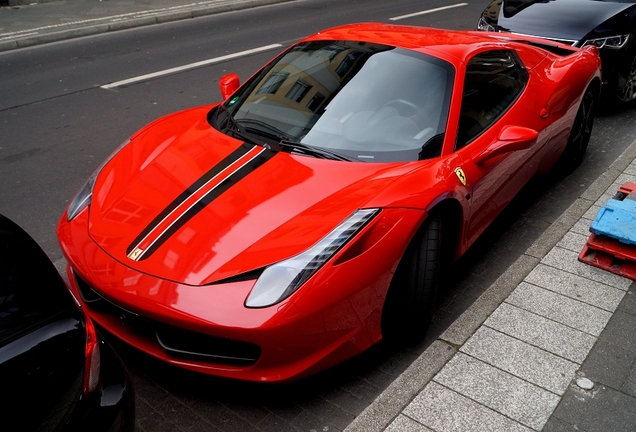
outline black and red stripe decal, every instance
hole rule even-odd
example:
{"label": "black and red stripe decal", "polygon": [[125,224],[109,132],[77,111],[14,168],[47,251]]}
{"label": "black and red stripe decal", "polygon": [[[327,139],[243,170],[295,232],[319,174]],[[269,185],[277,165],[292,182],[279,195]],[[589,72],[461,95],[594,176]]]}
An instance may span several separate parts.
{"label": "black and red stripe decal", "polygon": [[148,257],[179,229],[215,199],[272,157],[275,153],[270,150],[245,143],[207,172],[170,203],[135,239],[126,250],[127,257],[135,261],[140,261]]}

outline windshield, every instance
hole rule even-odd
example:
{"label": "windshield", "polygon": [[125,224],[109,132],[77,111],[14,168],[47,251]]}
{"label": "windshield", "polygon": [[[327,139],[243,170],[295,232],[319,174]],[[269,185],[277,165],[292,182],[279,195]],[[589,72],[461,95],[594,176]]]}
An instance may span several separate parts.
{"label": "windshield", "polygon": [[452,65],[435,57],[385,45],[346,41],[318,41],[296,45],[282,55],[244,85],[234,97],[226,103],[227,112],[235,122],[218,122],[229,128],[230,123],[249,132],[296,142],[309,146],[325,149],[352,159],[371,162],[402,161],[424,159],[439,156],[447,119],[454,74]]}

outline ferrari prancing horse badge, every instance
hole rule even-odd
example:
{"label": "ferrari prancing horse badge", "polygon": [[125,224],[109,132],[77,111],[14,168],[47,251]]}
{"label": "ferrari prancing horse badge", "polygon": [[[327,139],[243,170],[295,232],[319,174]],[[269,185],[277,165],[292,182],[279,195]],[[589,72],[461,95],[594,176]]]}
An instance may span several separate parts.
{"label": "ferrari prancing horse badge", "polygon": [[466,185],[466,178],[465,174],[461,168],[459,167],[455,169],[455,173],[460,181],[465,187]]}

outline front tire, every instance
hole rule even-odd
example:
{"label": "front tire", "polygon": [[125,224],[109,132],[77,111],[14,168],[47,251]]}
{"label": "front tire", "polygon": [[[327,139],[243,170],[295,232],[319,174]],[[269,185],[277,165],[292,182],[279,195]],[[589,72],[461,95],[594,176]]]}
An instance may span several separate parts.
{"label": "front tire", "polygon": [[438,216],[429,216],[407,249],[399,265],[388,292],[382,319],[382,330],[384,339],[390,342],[410,342],[421,338],[426,332],[431,320],[438,289],[442,258],[442,218]]}
{"label": "front tire", "polygon": [[561,162],[563,167],[566,171],[570,172],[580,165],[583,160],[591,135],[593,126],[597,100],[596,95],[592,89],[588,88],[583,96],[580,104],[569,136],[567,145],[561,158]]}

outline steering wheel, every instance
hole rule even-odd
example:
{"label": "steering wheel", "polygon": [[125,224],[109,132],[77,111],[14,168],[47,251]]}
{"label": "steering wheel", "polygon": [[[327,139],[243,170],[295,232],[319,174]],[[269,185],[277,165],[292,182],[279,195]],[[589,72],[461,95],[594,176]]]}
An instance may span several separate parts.
{"label": "steering wheel", "polygon": [[395,99],[383,105],[385,106],[389,106],[393,107],[398,110],[400,116],[409,118],[418,115],[420,111],[419,107],[414,104],[413,103],[403,99]]}

